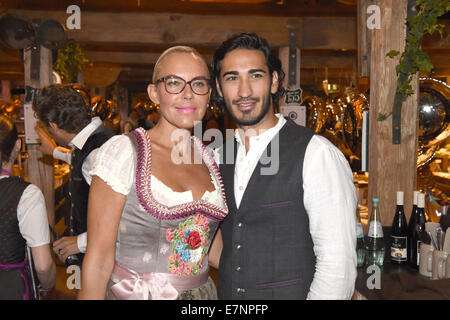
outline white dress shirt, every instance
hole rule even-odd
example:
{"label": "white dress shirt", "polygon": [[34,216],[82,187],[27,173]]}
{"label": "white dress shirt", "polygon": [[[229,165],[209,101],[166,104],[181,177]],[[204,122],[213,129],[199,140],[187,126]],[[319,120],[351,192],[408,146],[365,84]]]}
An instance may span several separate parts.
{"label": "white dress shirt", "polygon": [[[352,172],[348,163],[341,151],[324,137],[315,134],[311,139],[307,147],[303,164],[303,185],[304,193],[303,202],[309,218],[311,235],[313,241],[316,258],[316,267],[314,276],[307,299],[348,299],[352,297],[357,273],[356,268],[356,248],[355,213],[357,201]],[[235,136],[238,146],[235,169],[234,190],[236,202],[238,209],[248,183],[261,156],[272,139],[286,123],[286,119],[277,113],[278,122],[275,126],[249,139],[250,146],[248,153],[237,129]],[[216,161],[219,159],[216,151]]]}
{"label": "white dress shirt", "polygon": [[[94,131],[98,129],[102,124],[102,120],[98,117],[94,117],[88,125],[84,128],[70,141],[69,146],[73,148],[77,148],[81,150],[88,139]],[[95,156],[98,151],[98,148],[96,148],[86,157],[82,165],[82,173],[84,178],[89,185],[91,184],[92,177],[89,173],[94,166]],[[53,158],[58,159],[70,164],[71,162],[71,150],[61,147],[56,147],[53,152]],[[77,238],[77,245],[80,251],[83,253],[85,252],[87,244],[87,232],[80,234]]]}
{"label": "white dress shirt", "polygon": [[[37,186],[31,184],[27,186],[22,194],[17,207],[17,218],[19,225],[19,230],[29,247],[36,247],[51,243],[50,242],[49,227],[45,201],[42,192]],[[4,175],[0,175],[0,180],[9,177]]]}

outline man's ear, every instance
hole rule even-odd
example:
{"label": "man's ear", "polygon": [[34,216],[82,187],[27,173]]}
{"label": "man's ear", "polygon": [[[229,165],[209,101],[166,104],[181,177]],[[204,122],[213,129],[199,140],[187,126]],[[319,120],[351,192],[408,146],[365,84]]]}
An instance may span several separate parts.
{"label": "man's ear", "polygon": [[216,77],[216,88],[219,95],[219,96],[223,98],[223,94],[222,92],[220,83],[218,79]]}
{"label": "man's ear", "polygon": [[160,102],[158,92],[157,94],[157,89],[155,85],[153,84],[149,84],[147,88],[147,92],[149,97],[152,102],[158,105],[159,105]]}
{"label": "man's ear", "polygon": [[278,72],[274,71],[273,70],[272,77],[271,94],[275,94],[278,90],[279,82],[278,76]]}
{"label": "man's ear", "polygon": [[49,127],[55,130],[59,129],[58,125],[56,123],[50,122],[49,123]]}

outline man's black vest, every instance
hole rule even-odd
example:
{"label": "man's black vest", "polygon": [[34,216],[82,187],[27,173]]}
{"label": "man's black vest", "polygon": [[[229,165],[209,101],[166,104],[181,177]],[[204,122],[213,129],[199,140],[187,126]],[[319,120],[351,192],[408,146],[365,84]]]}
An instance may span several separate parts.
{"label": "man's black vest", "polygon": [[17,208],[23,193],[26,188],[28,187],[29,183],[18,177],[9,177],[7,178],[0,179],[0,260],[0,264],[15,264],[23,262],[25,258],[25,251],[26,241],[21,234],[17,217]]}
{"label": "man's black vest", "polygon": [[76,149],[72,152],[71,167],[69,186],[69,194],[71,201],[71,214],[70,231],[72,235],[78,235],[87,231],[87,213],[89,192],[90,186],[85,180],[82,173],[82,165],[86,158],[94,149],[98,148],[105,143],[108,139],[112,137],[113,133],[103,125],[100,125],[89,137],[81,150]]}
{"label": "man's black vest", "polygon": [[[262,164],[258,162],[244,193],[239,209],[237,209],[234,194],[234,164],[224,164],[220,168],[225,188],[229,213],[221,225],[224,244],[219,267],[218,293],[220,299],[306,299],[314,275],[316,260],[313,250],[313,244],[309,229],[309,219],[303,203],[303,183],[302,176],[304,155],[308,144],[314,133],[307,128],[297,125],[289,119],[265,150],[274,160],[274,152],[279,152],[279,171],[271,175],[261,174]],[[236,162],[237,143],[234,141],[234,163]],[[279,145],[278,151],[275,145],[278,137]]]}

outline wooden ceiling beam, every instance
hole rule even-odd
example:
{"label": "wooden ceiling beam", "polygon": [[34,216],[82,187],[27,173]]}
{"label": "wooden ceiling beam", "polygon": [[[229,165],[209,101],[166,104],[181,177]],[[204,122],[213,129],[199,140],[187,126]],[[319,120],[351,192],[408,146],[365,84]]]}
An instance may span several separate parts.
{"label": "wooden ceiling beam", "polygon": [[356,6],[346,5],[341,4],[333,0],[326,1],[296,0],[285,0],[283,4],[277,4],[278,1],[260,4],[253,4],[219,3],[191,2],[183,0],[144,0],[136,1],[110,0],[106,1],[102,0],[90,0],[86,1],[74,0],[3,0],[1,4],[8,9],[20,9],[54,11],[60,11],[65,12],[67,7],[74,4],[78,5],[82,12],[105,12],[122,13],[126,12],[141,13],[165,13],[170,12],[182,14],[213,15],[237,15],[266,16],[305,17],[309,16],[334,17],[338,16],[345,17],[351,17],[356,15]]}

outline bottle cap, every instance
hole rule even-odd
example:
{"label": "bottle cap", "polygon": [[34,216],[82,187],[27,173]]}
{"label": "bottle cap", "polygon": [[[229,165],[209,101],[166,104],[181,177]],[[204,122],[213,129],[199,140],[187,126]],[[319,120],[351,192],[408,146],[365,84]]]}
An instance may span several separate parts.
{"label": "bottle cap", "polygon": [[418,202],[417,206],[420,208],[424,208],[425,206],[425,194],[423,193],[419,193],[418,198]]}
{"label": "bottle cap", "polygon": [[372,199],[373,203],[374,206],[378,206],[379,200],[379,198],[374,198]]}
{"label": "bottle cap", "polygon": [[415,190],[417,191],[414,191],[413,196],[413,205],[417,205],[418,201],[418,199],[419,191]]}
{"label": "bottle cap", "polygon": [[403,205],[404,203],[404,192],[402,191],[398,191],[397,194],[397,205]]}

